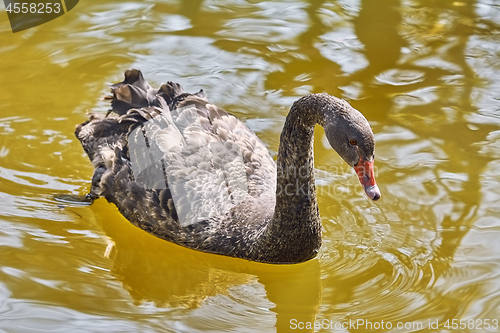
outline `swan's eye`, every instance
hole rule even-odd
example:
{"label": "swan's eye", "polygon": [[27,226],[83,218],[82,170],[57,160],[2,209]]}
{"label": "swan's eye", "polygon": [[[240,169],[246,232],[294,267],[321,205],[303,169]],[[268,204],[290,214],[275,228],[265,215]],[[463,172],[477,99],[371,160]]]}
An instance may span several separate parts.
{"label": "swan's eye", "polygon": [[352,139],[349,141],[351,145],[356,145],[357,143],[358,142],[354,139]]}

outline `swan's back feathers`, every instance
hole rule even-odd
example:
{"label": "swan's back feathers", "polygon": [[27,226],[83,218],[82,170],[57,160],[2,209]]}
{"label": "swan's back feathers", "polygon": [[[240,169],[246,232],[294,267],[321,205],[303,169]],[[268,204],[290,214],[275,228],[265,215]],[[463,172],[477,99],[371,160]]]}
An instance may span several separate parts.
{"label": "swan's back feathers", "polygon": [[[236,253],[241,245],[235,246],[228,238],[238,242],[251,242],[273,215],[276,183],[276,167],[265,146],[245,124],[230,114],[208,102],[203,89],[194,94],[185,93],[179,84],[171,82],[163,83],[159,89],[153,89],[138,70],[130,70],[125,73],[124,81],[111,86],[112,93],[111,112],[107,116],[93,115],[90,120],[78,126],[75,133],[95,168],[91,191],[93,197],[103,196],[116,205],[124,216],[139,227],[157,236],[176,243],[201,250],[232,255],[226,252],[232,247],[235,256],[243,256]],[[223,242],[229,248],[217,250]]]}
{"label": "swan's back feathers", "polygon": [[178,103],[191,96],[196,96],[206,101],[206,95],[202,89],[198,93],[192,94],[185,93],[181,85],[170,81],[161,85],[159,89],[153,89],[144,78],[141,71],[134,69],[125,71],[125,81],[110,85],[113,96],[107,97],[111,99],[111,111],[121,115],[126,114],[130,109],[137,108],[141,108],[149,106],[156,106],[162,108],[165,106],[163,102],[172,110],[176,107]]}

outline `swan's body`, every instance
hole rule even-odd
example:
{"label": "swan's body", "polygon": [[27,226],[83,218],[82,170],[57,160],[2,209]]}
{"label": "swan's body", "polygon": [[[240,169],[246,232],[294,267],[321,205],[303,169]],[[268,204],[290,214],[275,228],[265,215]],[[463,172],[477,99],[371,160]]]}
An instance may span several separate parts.
{"label": "swan's body", "polygon": [[381,196],[373,177],[373,134],[365,118],[346,102],[325,94],[308,95],[294,103],[284,125],[276,165],[270,156],[265,146],[243,122],[207,101],[204,93],[186,94],[178,84],[167,82],[158,90],[152,89],[137,70],[126,71],[124,82],[113,85],[112,107],[117,116],[93,116],[89,121],[77,126],[76,133],[95,168],[90,195],[92,199],[102,196],[116,205],[122,214],[135,225],[158,237],[192,249],[268,263],[293,263],[306,261],[314,257],[321,246],[321,226],[314,183],[312,138],[315,124],[322,125],[333,148],[357,171],[366,192],[375,201]]}

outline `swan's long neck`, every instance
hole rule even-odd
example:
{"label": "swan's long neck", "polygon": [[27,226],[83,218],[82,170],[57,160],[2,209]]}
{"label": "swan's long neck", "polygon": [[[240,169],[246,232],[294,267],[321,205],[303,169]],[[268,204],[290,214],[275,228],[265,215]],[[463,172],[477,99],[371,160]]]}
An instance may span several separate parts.
{"label": "swan's long neck", "polygon": [[313,144],[314,125],[319,124],[323,125],[322,106],[320,95],[309,95],[294,103],[286,119],[280,140],[277,162],[277,178],[276,201],[274,216],[264,232],[263,236],[268,246],[275,249],[274,253],[279,253],[284,257],[279,261],[286,262],[298,262],[307,260],[315,256],[321,245],[321,226],[315,188]]}

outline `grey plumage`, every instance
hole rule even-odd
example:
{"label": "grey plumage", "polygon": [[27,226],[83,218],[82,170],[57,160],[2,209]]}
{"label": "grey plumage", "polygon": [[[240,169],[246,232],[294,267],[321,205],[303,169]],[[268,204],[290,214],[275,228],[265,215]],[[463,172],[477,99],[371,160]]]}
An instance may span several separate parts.
{"label": "grey plumage", "polygon": [[[314,184],[313,133],[315,124],[322,125],[333,148],[352,166],[358,163],[357,159],[373,159],[374,138],[366,119],[346,102],[325,94],[308,95],[295,102],[286,120],[281,138],[277,164],[273,161],[264,145],[245,124],[230,114],[208,102],[203,91],[193,94],[185,93],[179,84],[168,82],[154,90],[144,79],[140,70],[127,70],[124,82],[112,85],[112,113],[106,116],[93,115],[89,121],[77,126],[75,134],[95,167],[90,194],[92,198],[103,197],[115,204],[123,215],[136,226],[160,238],[196,250],[270,263],[293,263],[306,261],[314,257],[321,246],[321,226]],[[352,137],[361,144],[354,148],[348,143]]]}

